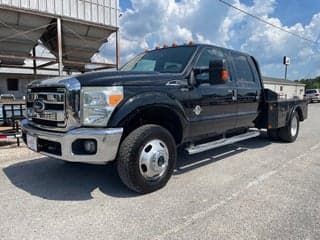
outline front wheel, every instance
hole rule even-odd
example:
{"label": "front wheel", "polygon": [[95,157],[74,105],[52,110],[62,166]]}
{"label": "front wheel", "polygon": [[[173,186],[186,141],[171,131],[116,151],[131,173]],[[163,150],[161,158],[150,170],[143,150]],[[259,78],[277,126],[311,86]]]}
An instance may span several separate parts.
{"label": "front wheel", "polygon": [[284,127],[279,129],[279,136],[283,141],[290,142],[294,142],[296,139],[298,135],[299,131],[299,116],[297,112],[294,112],[291,117],[291,118],[288,123],[287,126]]}
{"label": "front wheel", "polygon": [[122,142],[119,151],[117,161],[117,167],[120,178],[126,186],[135,191],[141,193],[148,193],[159,189],[166,185],[174,170],[177,154],[175,141],[170,132],[161,126],[148,124],[138,128],[129,134]]}

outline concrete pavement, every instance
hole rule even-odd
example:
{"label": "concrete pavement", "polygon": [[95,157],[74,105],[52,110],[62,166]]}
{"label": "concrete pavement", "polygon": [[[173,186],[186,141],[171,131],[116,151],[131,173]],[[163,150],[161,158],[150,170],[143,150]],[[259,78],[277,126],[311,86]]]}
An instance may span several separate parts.
{"label": "concrete pavement", "polygon": [[0,144],[0,239],[320,239],[320,104],[309,104],[309,118],[301,124],[300,135],[295,143],[270,142],[264,134],[260,137],[191,157],[180,153],[177,170],[165,188],[148,195],[137,195],[126,188],[121,182],[113,165],[99,166],[80,164],[66,164],[62,161],[50,159],[34,153],[23,147],[17,148],[13,145]]}

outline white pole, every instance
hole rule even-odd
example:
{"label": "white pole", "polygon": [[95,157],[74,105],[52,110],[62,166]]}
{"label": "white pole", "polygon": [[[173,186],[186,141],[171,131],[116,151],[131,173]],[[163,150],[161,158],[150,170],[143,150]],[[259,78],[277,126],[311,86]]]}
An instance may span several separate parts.
{"label": "white pole", "polygon": [[59,16],[57,19],[57,37],[58,53],[58,64],[59,76],[63,75],[63,66],[62,49],[62,32],[61,19]]}

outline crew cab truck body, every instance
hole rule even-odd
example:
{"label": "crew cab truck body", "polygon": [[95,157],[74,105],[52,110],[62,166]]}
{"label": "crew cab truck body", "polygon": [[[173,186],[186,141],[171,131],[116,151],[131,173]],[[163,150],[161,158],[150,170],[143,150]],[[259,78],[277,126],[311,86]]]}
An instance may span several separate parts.
{"label": "crew cab truck body", "polygon": [[209,45],[183,45],[154,50],[142,53],[126,64],[118,72],[102,71],[83,74],[78,76],[35,81],[29,85],[27,96],[27,119],[22,122],[23,136],[29,148],[40,153],[67,161],[101,164],[116,160],[119,177],[132,190],[143,193],[152,192],[164,186],[172,175],[177,157],[177,146],[184,146],[189,154],[193,154],[242,140],[258,136],[258,129],[267,129],[271,139],[279,138],[287,142],[294,142],[299,133],[299,123],[307,118],[307,102],[303,100],[279,100],[275,92],[264,89],[257,61],[252,56],[231,50]]}

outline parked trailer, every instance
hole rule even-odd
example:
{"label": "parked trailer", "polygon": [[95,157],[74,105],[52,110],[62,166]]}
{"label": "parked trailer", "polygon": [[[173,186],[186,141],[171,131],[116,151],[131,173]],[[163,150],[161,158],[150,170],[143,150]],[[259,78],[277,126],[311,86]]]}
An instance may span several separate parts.
{"label": "parked trailer", "polygon": [[14,126],[14,127],[0,131],[0,141],[6,141],[14,139],[16,139],[17,143],[17,146],[20,146],[20,139],[22,136],[21,127],[20,129],[20,125],[17,121]]}
{"label": "parked trailer", "polygon": [[2,120],[4,125],[7,125],[12,126],[14,122],[19,121],[25,118],[25,114],[26,108],[24,103],[7,103],[2,105]]}
{"label": "parked trailer", "polygon": [[25,108],[26,110],[25,104],[19,103],[6,103],[4,104],[0,104],[0,125],[4,125],[3,130],[0,131],[0,141],[3,140],[8,141],[6,140],[15,139],[17,140],[17,145],[20,146],[20,139],[22,136],[20,125],[20,120],[24,119],[25,113]]}

